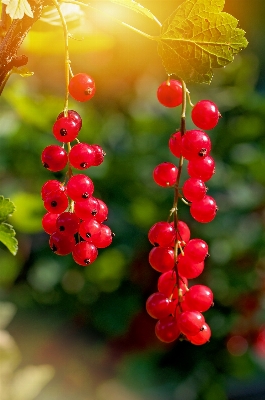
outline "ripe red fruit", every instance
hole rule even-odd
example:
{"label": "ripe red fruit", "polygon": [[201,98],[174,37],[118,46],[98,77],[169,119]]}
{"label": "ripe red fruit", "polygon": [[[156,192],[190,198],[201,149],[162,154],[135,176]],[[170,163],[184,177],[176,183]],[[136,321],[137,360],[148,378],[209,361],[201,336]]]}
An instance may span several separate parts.
{"label": "ripe red fruit", "polygon": [[112,242],[113,237],[114,235],[111,230],[108,226],[104,224],[100,224],[100,232],[99,234],[94,236],[93,239],[93,244],[98,248],[104,248],[109,246]]}
{"label": "ripe red fruit", "polygon": [[188,168],[187,168],[189,176],[195,178],[200,179],[204,182],[208,181],[213,175],[215,171],[215,163],[214,159],[210,156],[207,156],[203,158],[194,159],[190,160],[188,164]]}
{"label": "ripe red fruit", "polygon": [[87,266],[94,262],[96,260],[98,253],[97,248],[92,244],[85,241],[84,241],[77,243],[74,248],[72,253],[74,261],[78,264],[83,266]]}
{"label": "ripe red fruit", "polygon": [[56,172],[62,170],[66,166],[68,161],[68,157],[67,153],[61,146],[57,145],[50,145],[45,148],[42,153],[41,158],[44,167],[49,170],[53,172]]}
{"label": "ripe red fruit", "polygon": [[92,145],[92,147],[94,151],[95,157],[94,159],[93,166],[99,166],[104,160],[104,158],[106,154],[102,148],[101,146],[97,145]]}
{"label": "ripe red fruit", "polygon": [[194,279],[198,277],[202,272],[204,269],[204,262],[196,263],[191,259],[185,255],[179,254],[178,259],[178,270],[181,276],[183,276],[187,278],[188,279]]}
{"label": "ripe red fruit", "polygon": [[206,196],[201,200],[192,202],[190,208],[190,212],[193,218],[197,221],[202,223],[206,223],[210,222],[215,218],[217,210],[218,210],[215,200],[210,196]]}
{"label": "ripe red fruit", "polygon": [[86,220],[82,222],[81,223],[79,229],[79,233],[82,238],[87,241],[91,243],[94,243],[93,238],[94,240],[95,235],[99,236],[100,235],[101,227],[100,223],[98,222],[94,219],[89,219],[91,220]]}
{"label": "ripe red fruit", "polygon": [[150,251],[149,256],[149,262],[152,267],[157,271],[162,273],[168,271],[172,270],[174,266],[174,252],[172,248],[168,247],[164,247],[158,246],[160,247],[155,247]]}
{"label": "ripe red fruit", "polygon": [[49,213],[49,212],[45,214],[42,219],[42,226],[45,232],[51,235],[51,234],[55,232],[57,228],[56,227],[56,221],[58,217],[60,214]]}
{"label": "ripe red fruit", "polygon": [[79,224],[80,223],[79,219],[76,215],[75,213],[69,212],[64,212],[58,216],[56,223],[57,230],[63,235],[73,235],[78,232]]}
{"label": "ripe red fruit", "polygon": [[208,246],[206,242],[200,239],[191,239],[186,245],[184,250],[185,256],[190,258],[196,263],[198,263],[203,262],[208,253]]}
{"label": "ripe red fruit", "polygon": [[208,130],[212,129],[217,125],[220,115],[220,114],[216,105],[216,104],[208,100],[202,100],[197,103],[194,106],[192,110],[191,117],[194,124],[198,127],[202,129]]}
{"label": "ripe red fruit", "polygon": [[68,199],[64,191],[57,191],[56,192],[52,192],[46,195],[46,196],[44,200],[44,206],[49,213],[59,214],[65,211],[68,206]]}
{"label": "ripe red fruit", "polygon": [[56,192],[63,192],[65,191],[65,187],[60,181],[56,180],[48,180],[47,183],[46,181],[42,187],[41,192],[42,199],[44,200],[48,194]]}
{"label": "ripe red fruit", "polygon": [[212,306],[213,302],[213,294],[211,290],[211,289],[206,286],[202,285],[194,285],[189,288],[189,292],[188,290],[185,295],[185,300],[190,310],[195,310],[200,312],[204,312],[206,311]]}
{"label": "ripe red fruit", "polygon": [[148,313],[152,318],[159,319],[164,318],[174,313],[175,306],[174,302],[173,302],[166,297],[163,293],[157,292],[155,293],[154,293],[150,296],[149,297],[146,302],[146,309]]}
{"label": "ripe red fruit", "polygon": [[55,254],[60,255],[66,255],[72,252],[74,248],[75,244],[75,240],[73,236],[69,236],[63,235],[59,232],[54,232],[51,236],[49,242],[50,247]]}
{"label": "ripe red fruit", "polygon": [[182,138],[182,154],[186,159],[190,160],[194,158],[202,158],[209,154],[209,153],[211,149],[211,141],[209,136],[204,132],[200,130],[188,130]]}
{"label": "ripe red fruit", "polygon": [[171,80],[170,81],[166,81],[162,83],[159,87],[157,91],[157,97],[159,102],[163,105],[167,107],[174,107],[179,106],[182,102],[182,86],[179,80]]}
{"label": "ripe red fruit", "polygon": [[200,200],[206,195],[207,189],[204,183],[201,179],[195,178],[189,178],[184,182],[182,190],[183,190],[183,194],[186,199],[191,202]]}
{"label": "ripe red fruit", "polygon": [[72,176],[69,180],[67,186],[67,193],[71,199],[77,202],[84,201],[90,197],[93,193],[94,189],[94,185],[91,179],[87,176],[83,174],[79,174]]}
{"label": "ripe red fruit", "polygon": [[69,155],[69,160],[71,165],[76,168],[80,170],[83,170],[88,168],[94,165],[95,159],[95,152],[94,147],[85,143],[78,143],[71,148]]}
{"label": "ripe red fruit", "polygon": [[202,326],[200,331],[196,335],[192,335],[192,336],[187,335],[187,338],[192,344],[197,345],[202,345],[209,341],[209,340],[211,336],[211,330],[208,324],[206,323],[205,322]]}
{"label": "ripe red fruit", "polygon": [[155,167],[155,168],[153,172],[153,177],[155,182],[160,186],[165,187],[169,187],[175,184],[176,182],[177,177],[178,173],[178,168],[172,163],[168,162],[164,162]]}
{"label": "ripe red fruit", "polygon": [[74,210],[76,214],[79,218],[84,220],[94,218],[98,213],[100,208],[98,199],[92,196],[91,196],[87,199],[88,200],[75,202],[74,209]]}
{"label": "ripe red fruit", "polygon": [[184,311],[179,315],[178,320],[178,325],[181,332],[185,335],[186,335],[192,336],[197,334],[201,331],[200,330],[205,322],[204,316],[199,312],[197,311]]}
{"label": "ripe red fruit", "polygon": [[176,285],[177,281],[176,280],[176,272],[172,270],[170,270],[160,275],[160,276],[158,280],[158,291],[164,293],[167,297],[171,297],[172,295],[172,299],[178,299],[178,292],[180,288],[182,290],[182,294],[186,294],[186,287],[188,284],[187,278],[180,276],[179,283],[179,289]]}
{"label": "ripe red fruit", "polygon": [[76,121],[69,117],[60,117],[62,118],[56,120],[53,126],[53,133],[56,139],[59,141],[64,143],[73,141],[77,138],[79,131],[79,125]]}
{"label": "ripe red fruit", "polygon": [[166,247],[170,246],[173,241],[175,240],[176,234],[173,224],[163,221],[154,224],[150,229],[148,234],[148,238],[150,242],[150,243],[156,246],[162,246]]}
{"label": "ripe red fruit", "polygon": [[69,86],[69,92],[72,97],[76,100],[82,102],[84,102],[90,100],[94,95],[96,90],[95,85],[95,83],[92,77],[84,73],[79,73],[74,76],[70,79]]}
{"label": "ripe red fruit", "polygon": [[[82,126],[82,119],[80,115],[74,110],[68,110],[67,114],[66,116],[69,117],[75,121],[78,125],[79,131],[81,130]],[[57,119],[59,119],[65,116],[64,112],[62,112],[58,115]]]}
{"label": "ripe red fruit", "polygon": [[182,146],[182,140],[181,133],[182,132],[178,131],[176,132],[170,136],[169,143],[169,148],[172,154],[177,157],[179,158],[181,156]]}
{"label": "ripe red fruit", "polygon": [[180,331],[176,318],[173,316],[169,316],[167,317],[159,320],[156,324],[155,329],[155,333],[158,339],[163,342],[168,343],[175,341],[179,336],[180,335]]}

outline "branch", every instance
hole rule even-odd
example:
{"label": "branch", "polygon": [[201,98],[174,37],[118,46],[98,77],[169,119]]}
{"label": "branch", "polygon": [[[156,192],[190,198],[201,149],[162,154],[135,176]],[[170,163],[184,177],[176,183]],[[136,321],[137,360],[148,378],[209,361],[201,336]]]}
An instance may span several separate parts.
{"label": "branch", "polygon": [[30,3],[31,7],[34,17],[32,18],[25,15],[22,19],[17,19],[13,20],[9,28],[0,45],[0,88],[3,88],[9,74],[13,67],[16,63],[16,59],[18,58],[17,53],[23,41],[34,23],[40,18],[43,8],[45,4],[45,0],[41,0],[37,1],[32,0]]}

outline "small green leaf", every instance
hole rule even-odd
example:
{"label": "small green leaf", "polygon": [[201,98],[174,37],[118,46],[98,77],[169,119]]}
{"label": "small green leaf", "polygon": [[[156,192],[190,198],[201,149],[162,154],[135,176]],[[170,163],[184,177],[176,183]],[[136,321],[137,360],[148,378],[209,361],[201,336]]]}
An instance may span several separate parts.
{"label": "small green leaf", "polygon": [[140,4],[133,0],[110,0],[110,1],[119,5],[124,6],[134,11],[146,16],[155,21],[158,22],[157,18],[153,15],[151,11],[144,7]]}
{"label": "small green leaf", "polygon": [[4,198],[4,196],[0,196],[0,223],[7,220],[8,217],[15,211],[15,207],[14,203],[7,198]]}
{"label": "small green leaf", "polygon": [[11,225],[6,223],[1,223],[0,226],[0,240],[9,250],[13,255],[16,255],[18,248],[18,243],[16,238],[15,237],[15,231]]}
{"label": "small green leaf", "polygon": [[162,27],[158,47],[158,52],[162,59],[164,67],[169,75],[174,74],[181,78],[187,82],[210,83],[213,75],[213,68],[218,68],[223,67],[233,61],[235,55],[240,51],[247,46],[248,42],[244,36],[245,32],[241,29],[237,28],[238,21],[228,13],[222,12],[226,0],[185,0],[165,22]]}

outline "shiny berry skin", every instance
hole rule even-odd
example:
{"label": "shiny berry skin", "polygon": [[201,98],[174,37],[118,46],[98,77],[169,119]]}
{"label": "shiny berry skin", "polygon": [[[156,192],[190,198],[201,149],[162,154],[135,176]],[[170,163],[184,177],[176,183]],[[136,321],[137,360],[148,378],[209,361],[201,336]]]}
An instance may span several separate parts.
{"label": "shiny berry skin", "polygon": [[194,202],[191,203],[190,212],[193,218],[197,221],[203,223],[207,223],[212,221],[215,217],[218,209],[215,201],[212,197],[207,195],[202,200]]}
{"label": "shiny berry skin", "polygon": [[55,254],[60,255],[66,255],[72,252],[75,246],[75,240],[73,236],[69,236],[63,235],[59,232],[54,232],[51,236],[49,242],[50,247]]}
{"label": "shiny berry skin", "polygon": [[[98,199],[92,196],[90,196],[87,200],[78,202],[76,202],[74,206],[74,210],[76,214],[80,219],[87,220],[95,217],[98,213],[100,208],[99,204]],[[97,221],[100,222],[102,221]]]}
{"label": "shiny berry skin", "polygon": [[191,117],[193,122],[198,128],[208,130],[212,129],[217,125],[220,115],[220,114],[216,105],[216,104],[208,100],[202,100],[197,103],[194,106],[191,113]]}
{"label": "shiny berry skin", "polygon": [[189,257],[185,256],[185,252],[184,255],[180,254],[178,256],[178,270],[180,275],[187,278],[188,279],[194,279],[196,278],[203,272],[204,268],[204,262],[196,263],[191,259]]}
{"label": "shiny berry skin", "polygon": [[164,247],[158,246],[160,247],[155,247],[150,251],[149,256],[149,262],[152,268],[161,273],[172,270],[172,267],[173,269],[175,264],[174,261],[174,252],[172,248],[168,247]]}
{"label": "shiny berry skin", "polygon": [[93,240],[95,236],[95,235],[99,236],[101,231],[101,224],[94,219],[89,219],[91,220],[86,220],[81,222],[79,229],[79,233],[82,238],[87,241],[91,243],[94,243]]}
{"label": "shiny berry skin", "polygon": [[41,158],[44,167],[49,170],[53,172],[56,172],[61,170],[64,169],[67,164],[68,160],[68,156],[67,153],[61,146],[57,145],[50,145],[45,148],[42,153]]}
{"label": "shiny berry skin", "polygon": [[66,192],[58,191],[56,192],[52,192],[47,195],[44,200],[44,206],[48,212],[52,213],[59,214],[65,211],[68,206],[68,199],[65,193]]}
{"label": "shiny berry skin", "polygon": [[169,148],[172,154],[177,157],[179,158],[181,156],[182,146],[182,140],[181,133],[182,132],[178,131],[176,132],[170,136],[169,143]]}
{"label": "shiny berry skin", "polygon": [[208,246],[206,242],[200,239],[191,239],[186,245],[184,250],[185,256],[191,258],[195,263],[199,263],[205,260],[205,259],[208,254]]}
{"label": "shiny berry skin", "polygon": [[97,199],[99,207],[97,214],[94,216],[97,221],[101,223],[107,220],[108,214],[108,208],[106,204],[100,199]]}
{"label": "shiny berry skin", "polygon": [[200,330],[205,322],[204,316],[199,312],[197,311],[184,311],[179,315],[178,320],[178,325],[181,332],[185,335],[186,335],[192,336],[197,334],[201,331]]}
{"label": "shiny berry skin", "polygon": [[53,133],[56,139],[59,141],[64,143],[73,141],[77,138],[79,131],[79,126],[77,122],[71,118],[69,117],[63,117],[61,118],[56,120],[56,121],[53,126]]}
{"label": "shiny berry skin", "polygon": [[93,146],[83,143],[78,143],[71,148],[69,155],[69,160],[71,165],[75,168],[82,170],[86,169],[94,165],[95,161],[95,151],[93,147]]}
{"label": "shiny berry skin", "polygon": [[95,83],[91,76],[88,75],[84,73],[79,73],[72,77],[70,80],[68,89],[70,94],[74,99],[78,101],[83,102],[90,100],[94,95],[96,90],[95,85]]}
{"label": "shiny berry skin", "polygon": [[202,326],[200,331],[196,335],[192,335],[192,336],[187,335],[187,338],[192,344],[197,345],[202,345],[208,342],[211,336],[211,330],[208,324],[206,323],[205,322]]}
{"label": "shiny berry skin", "polygon": [[185,300],[190,310],[195,310],[200,312],[204,312],[206,311],[212,306],[213,302],[213,294],[211,290],[207,286],[201,285],[195,285],[190,287],[188,292],[186,292],[185,296]]}
{"label": "shiny berry skin", "polygon": [[188,171],[189,176],[195,178],[200,179],[204,182],[205,182],[212,178],[213,175],[215,171],[215,163],[214,159],[210,156],[207,156],[201,159],[193,159],[189,161],[187,169]]}
{"label": "shiny berry skin", "polygon": [[104,160],[104,158],[106,154],[103,150],[101,146],[97,145],[91,145],[94,151],[95,156],[93,166],[99,166]]}
{"label": "shiny berry skin", "polygon": [[148,234],[148,238],[151,244],[155,246],[161,246],[166,247],[170,246],[173,241],[174,241],[176,237],[176,233],[173,225],[170,223],[163,221],[154,224],[150,229]]}
{"label": "shiny berry skin", "polygon": [[191,202],[200,200],[206,195],[207,189],[204,183],[201,179],[195,178],[189,178],[184,182],[182,190],[183,190],[183,194],[186,199]]}
{"label": "shiny berry skin", "polygon": [[157,319],[161,319],[166,317],[174,313],[174,309],[175,307],[174,303],[167,298],[163,293],[157,292],[149,296],[146,302],[146,309],[149,315],[153,318]]}
{"label": "shiny berry skin", "polygon": [[88,176],[82,174],[79,174],[72,176],[69,180],[67,184],[67,193],[68,195],[72,200],[77,202],[84,201],[89,198],[92,194],[94,190],[94,185],[92,181]]}
{"label": "shiny berry skin", "polygon": [[[75,111],[73,110],[68,110],[67,114],[66,116],[71,118],[72,119],[77,123],[79,130],[80,131],[82,127],[82,119],[80,115]],[[59,119],[63,117],[65,117],[64,112],[62,112],[58,115],[57,119]]]}
{"label": "shiny berry skin", "polygon": [[78,264],[83,266],[87,266],[94,262],[96,260],[98,253],[97,248],[92,244],[85,241],[83,241],[76,244],[72,252],[72,254],[74,261]]}
{"label": "shiny berry skin", "polygon": [[77,217],[75,213],[68,212],[64,212],[58,216],[56,223],[57,230],[63,235],[73,235],[78,232],[80,221],[78,217]]}
{"label": "shiny berry skin", "polygon": [[182,86],[179,80],[170,80],[169,82],[167,81],[163,82],[159,87],[157,91],[157,97],[159,102],[166,107],[174,107],[179,106],[182,102]]}
{"label": "shiny berry skin", "polygon": [[[177,240],[181,242],[184,244],[188,242],[190,238],[190,230],[187,224],[183,221],[178,221],[177,226]],[[171,222],[171,224],[174,228],[174,222]],[[172,247],[174,247],[174,243],[175,242],[171,243]]]}
{"label": "shiny berry skin", "polygon": [[180,276],[179,283],[179,287],[177,287],[176,283],[176,272],[172,270],[161,274],[158,280],[158,291],[163,293],[168,297],[172,296],[173,299],[178,299],[178,293],[180,287],[181,291],[182,289],[182,294],[186,294],[186,287],[188,284],[187,278]]}
{"label": "shiny berry skin", "polygon": [[182,154],[185,159],[190,160],[194,158],[202,158],[209,154],[211,150],[211,141],[209,136],[204,132],[200,130],[188,130],[182,138]]}
{"label": "shiny berry skin", "polygon": [[112,242],[112,240],[114,235],[111,230],[107,225],[103,224],[101,224],[100,227],[100,232],[99,234],[94,236],[93,239],[93,244],[98,248],[104,248],[109,246]]}
{"label": "shiny berry skin", "polygon": [[42,186],[41,193],[41,194],[43,201],[46,197],[48,195],[55,192],[63,192],[65,191],[65,187],[60,181],[56,180],[49,180]]}
{"label": "shiny berry skin", "polygon": [[168,343],[175,341],[179,336],[180,335],[180,331],[176,318],[172,316],[167,317],[159,320],[156,324],[155,329],[155,333],[158,339],[163,342]]}
{"label": "shiny berry skin", "polygon": [[168,187],[173,186],[176,182],[177,177],[178,173],[178,168],[172,163],[168,162],[164,162],[155,167],[155,168],[153,172],[153,178],[156,183],[160,186],[164,187]]}
{"label": "shiny berry skin", "polygon": [[56,225],[56,221],[58,217],[61,214],[47,213],[43,216],[42,221],[42,226],[45,232],[51,235],[53,233],[57,230]]}

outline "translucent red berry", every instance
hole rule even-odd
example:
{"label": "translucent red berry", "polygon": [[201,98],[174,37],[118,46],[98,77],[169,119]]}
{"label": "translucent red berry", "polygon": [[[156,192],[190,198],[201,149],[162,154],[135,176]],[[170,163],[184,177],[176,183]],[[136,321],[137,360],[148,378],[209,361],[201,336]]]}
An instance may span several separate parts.
{"label": "translucent red berry", "polygon": [[201,328],[198,334],[190,336],[188,335],[187,334],[187,338],[192,344],[197,345],[202,345],[208,342],[211,336],[211,330],[208,324],[206,323],[204,323]]}
{"label": "translucent red berry", "polygon": [[59,119],[66,116],[69,117],[75,121],[78,125],[79,131],[81,130],[82,126],[82,119],[80,115],[74,110],[68,110],[67,114],[65,116],[64,112],[62,112],[58,115],[57,119]]}
{"label": "translucent red berry", "polygon": [[184,250],[185,256],[189,257],[190,258],[196,263],[203,262],[206,257],[208,253],[208,246],[206,242],[201,239],[191,239],[186,245]]}
{"label": "translucent red berry", "polygon": [[94,218],[98,213],[100,208],[98,199],[92,196],[90,196],[87,200],[78,202],[76,202],[74,206],[74,210],[76,214],[79,218],[84,220]]}
{"label": "translucent red berry", "polygon": [[99,166],[104,160],[104,158],[106,154],[102,148],[101,146],[97,145],[92,145],[93,151],[94,149],[94,154],[95,154],[93,166]]}
{"label": "translucent red berry", "polygon": [[176,272],[173,270],[161,274],[158,280],[158,291],[164,293],[167,297],[171,297],[174,299],[178,299],[179,293],[179,289],[183,290],[182,291],[182,295],[186,293],[186,288],[188,284],[188,279],[182,276],[179,276],[179,288],[177,285]]}
{"label": "translucent red berry", "polygon": [[76,121],[69,117],[63,117],[61,118],[56,120],[53,126],[53,133],[56,139],[59,141],[64,143],[73,141],[77,138],[79,131],[79,125]]}
{"label": "translucent red berry", "polygon": [[161,319],[166,317],[174,313],[174,309],[175,307],[173,302],[167,298],[164,294],[160,292],[156,292],[149,296],[146,302],[146,309],[149,315],[153,318],[157,319]]}
{"label": "translucent red berry", "polygon": [[104,248],[109,246],[112,242],[113,237],[114,235],[111,230],[107,225],[103,224],[101,224],[100,227],[100,232],[99,234],[94,236],[93,239],[93,241],[94,245],[98,248]]}
{"label": "translucent red berry", "polygon": [[220,115],[220,114],[216,105],[216,104],[208,100],[202,100],[197,103],[193,107],[191,115],[193,123],[198,127],[202,129],[208,130],[212,129],[217,125]]}
{"label": "translucent red berry", "polygon": [[185,255],[179,254],[178,259],[178,270],[180,275],[187,278],[188,279],[194,279],[196,278],[203,272],[204,268],[204,262],[197,263]]}
{"label": "translucent red berry", "polygon": [[45,232],[51,235],[51,234],[55,232],[57,228],[56,227],[56,221],[58,217],[60,214],[49,213],[49,212],[45,214],[42,219],[42,226]]}
{"label": "translucent red berry", "polygon": [[185,335],[186,335],[192,336],[197,334],[201,331],[200,330],[205,322],[204,316],[199,312],[197,311],[184,311],[179,315],[178,320],[178,325],[181,332]]}
{"label": "translucent red berry", "polygon": [[81,222],[79,229],[79,233],[82,238],[87,241],[91,243],[94,243],[93,240],[95,237],[95,235],[99,236],[101,231],[101,224],[94,219],[89,219],[91,220],[86,220]]}
{"label": "translucent red berry", "polygon": [[78,143],[71,148],[69,155],[69,160],[71,165],[76,168],[80,170],[86,169],[94,165],[95,161],[95,151],[93,147],[93,146],[83,143]]}
{"label": "translucent red berry", "polygon": [[83,241],[76,244],[72,252],[72,254],[74,261],[78,264],[83,266],[87,266],[94,262],[96,260],[98,253],[97,248],[91,243],[85,242],[87,241]]}
{"label": "translucent red berry", "polygon": [[49,180],[43,184],[41,191],[41,195],[43,200],[45,199],[47,195],[56,192],[63,192],[65,191],[65,187],[60,181],[56,180]]}
{"label": "translucent red berry", "polygon": [[162,273],[168,271],[172,270],[173,267],[174,269],[174,252],[172,248],[168,247],[164,247],[158,246],[160,247],[155,247],[150,251],[149,256],[149,262],[152,267],[157,271]]}
{"label": "translucent red berry", "polygon": [[80,221],[76,214],[71,212],[64,212],[58,216],[56,223],[57,230],[63,235],[73,235],[78,232]]}
{"label": "translucent red berry", "polygon": [[89,198],[92,194],[94,190],[94,185],[92,181],[88,176],[82,174],[78,174],[73,176],[69,179],[67,186],[67,193],[71,199],[77,202],[84,201]]}
{"label": "translucent red berry", "polygon": [[213,294],[211,290],[211,289],[206,286],[202,285],[195,285],[190,287],[188,292],[186,292],[185,296],[185,300],[189,308],[200,312],[204,312],[208,310],[212,305],[213,303]]}
{"label": "translucent red berry", "polygon": [[97,221],[101,223],[107,220],[108,214],[108,208],[106,204],[100,199],[97,199],[98,205],[99,206],[98,211],[94,216]]}
{"label": "translucent red berry", "polygon": [[67,153],[61,146],[57,145],[50,145],[45,148],[42,153],[41,158],[44,167],[49,170],[53,172],[56,172],[62,170],[66,166],[68,161],[68,157]]}
{"label": "translucent red berry", "polygon": [[167,107],[174,107],[179,106],[182,102],[182,86],[179,80],[171,80],[170,81],[166,81],[162,83],[159,87],[157,91],[157,97],[159,102],[163,105]]}
{"label": "translucent red berry", "polygon": [[48,212],[52,213],[59,214],[65,211],[68,206],[68,199],[65,193],[66,192],[58,191],[56,192],[52,192],[46,195],[46,196],[44,200],[44,206]]}
{"label": "translucent red berry", "polygon": [[49,242],[50,247],[55,254],[60,255],[66,255],[72,252],[74,248],[75,244],[75,240],[73,236],[69,236],[63,235],[59,232],[54,232],[51,236]]}
{"label": "translucent red berry", "polygon": [[168,343],[175,341],[179,336],[180,335],[180,331],[176,318],[173,316],[169,316],[167,317],[159,320],[156,324],[155,329],[155,333],[158,339],[163,342]]}
{"label": "translucent red berry", "polygon": [[72,97],[76,100],[82,102],[84,102],[90,100],[94,95],[96,90],[95,85],[95,83],[92,77],[84,73],[79,73],[74,76],[70,79],[69,86],[69,92]]}
{"label": "translucent red berry", "polygon": [[210,222],[215,218],[217,210],[218,209],[215,201],[212,197],[207,195],[203,199],[199,201],[195,201],[191,203],[190,212],[193,218],[197,221],[202,223],[206,223]]}
{"label": "translucent red berry", "polygon": [[169,148],[172,154],[177,157],[179,158],[181,156],[182,146],[182,140],[181,133],[182,132],[178,131],[176,132],[170,136],[169,143]]}
{"label": "translucent red berry", "polygon": [[148,238],[151,244],[155,245],[156,246],[162,246],[166,247],[170,246],[173,241],[175,240],[176,236],[176,232],[173,225],[172,224],[167,222],[161,221],[162,222],[158,222],[151,227],[148,234]]}
{"label": "translucent red berry", "polygon": [[164,162],[155,167],[155,168],[153,172],[153,177],[155,182],[159,185],[163,187],[169,187],[175,184],[176,182],[177,177],[178,173],[178,168],[172,163],[168,162]]}
{"label": "translucent red berry", "polygon": [[191,160],[193,158],[202,158],[209,154],[209,153],[211,149],[211,141],[209,136],[204,132],[200,130],[188,130],[182,138],[182,154],[187,160]]}
{"label": "translucent red berry", "polygon": [[207,156],[201,159],[193,159],[189,161],[188,166],[188,172],[189,176],[195,178],[200,179],[205,182],[212,178],[213,175],[215,171],[215,164],[214,160],[211,156]]}
{"label": "translucent red berry", "polygon": [[200,200],[206,195],[207,189],[204,183],[201,179],[195,178],[189,178],[184,182],[182,190],[183,190],[183,194],[186,199],[191,202]]}

